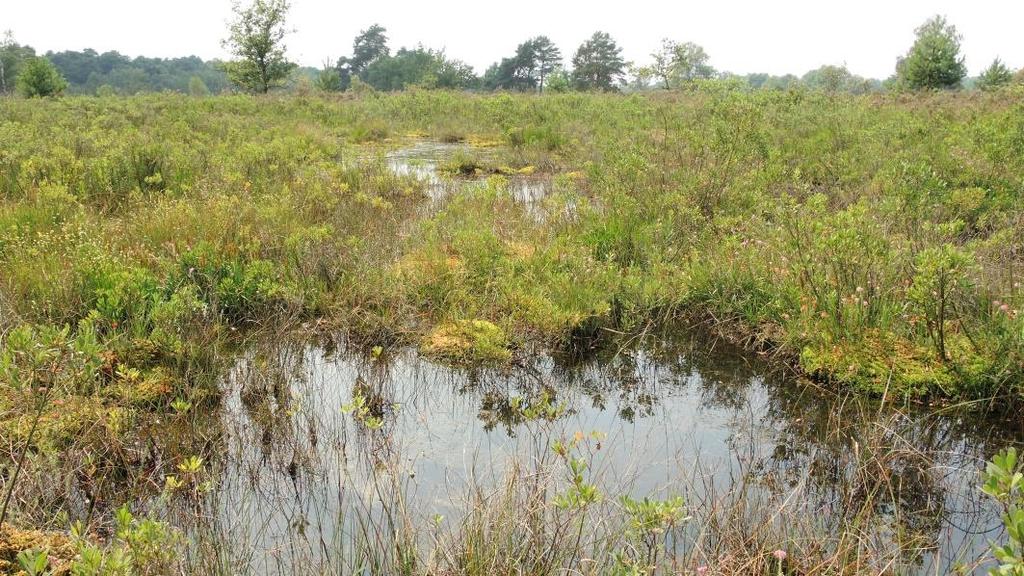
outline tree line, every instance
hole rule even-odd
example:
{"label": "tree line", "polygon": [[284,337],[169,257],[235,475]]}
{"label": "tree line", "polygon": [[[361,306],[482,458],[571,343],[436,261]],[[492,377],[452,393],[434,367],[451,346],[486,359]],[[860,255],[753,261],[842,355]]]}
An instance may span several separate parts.
{"label": "tree line", "polygon": [[916,29],[916,41],[897,61],[894,75],[884,81],[853,75],[845,66],[827,65],[798,76],[759,74],[737,75],[716,70],[704,48],[696,44],[665,39],[646,64],[627,63],[617,42],[607,32],[597,31],[574,50],[567,65],[561,49],[547,36],[537,36],[520,43],[513,54],[494,63],[479,77],[468,63],[421,45],[391,50],[386,28],[376,24],[360,32],[353,41],[351,55],[324,64],[320,70],[299,66],[288,59],[286,47],[288,0],[254,0],[250,6],[237,5],[223,45],[233,55],[230,61],[204,61],[195,56],[167,59],[123,56],[117,52],[98,53],[94,50],[51,52],[39,57],[32,47],[18,44],[9,31],[0,45],[0,93],[20,92],[24,96],[44,96],[64,92],[106,94],[169,90],[199,95],[230,90],[263,93],[282,88],[313,88],[331,92],[372,90],[393,91],[414,87],[463,90],[541,92],[683,89],[706,81],[723,81],[752,89],[787,89],[800,87],[836,92],[864,93],[877,91],[979,88],[987,91],[1014,83],[1024,83],[1024,69],[1014,73],[998,58],[976,78],[968,78],[957,29],[942,16],[933,17]]}

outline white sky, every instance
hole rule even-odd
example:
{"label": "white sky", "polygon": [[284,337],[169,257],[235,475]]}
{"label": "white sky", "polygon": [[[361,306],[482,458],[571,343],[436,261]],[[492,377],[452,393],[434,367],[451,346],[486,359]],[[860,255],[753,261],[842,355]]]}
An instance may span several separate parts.
{"label": "white sky", "polygon": [[[663,36],[704,45],[716,69],[735,72],[803,73],[824,64],[846,64],[853,73],[882,79],[892,74],[897,56],[903,54],[913,41],[913,29],[935,13],[945,14],[961,33],[969,74],[976,75],[998,55],[1013,69],[1024,67],[1024,38],[1019,31],[1024,18],[1024,0],[776,0],[626,1],[584,0],[511,0],[499,3],[468,0],[293,0],[289,23],[295,31],[287,40],[290,57],[305,65],[318,66],[326,59],[350,53],[353,36],[376,21],[388,29],[392,50],[422,42],[426,47],[445,48],[450,56],[465,60],[482,72],[489,64],[512,53],[518,43],[531,36],[545,33],[560,46],[567,61],[579,43],[596,30],[609,31],[623,49],[627,60],[645,64]],[[34,46],[39,51],[92,48],[98,51],[117,50],[123,54],[168,57],[194,54],[206,59],[226,56],[220,45],[230,14],[230,0],[0,0],[0,30],[12,29],[17,41]]]}

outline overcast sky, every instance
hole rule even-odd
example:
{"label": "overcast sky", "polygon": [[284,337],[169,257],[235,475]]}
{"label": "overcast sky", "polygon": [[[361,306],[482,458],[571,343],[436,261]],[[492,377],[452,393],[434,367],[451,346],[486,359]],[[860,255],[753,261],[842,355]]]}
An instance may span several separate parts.
{"label": "overcast sky", "polygon": [[[1024,37],[1019,30],[1024,20],[1023,0],[787,0],[765,1],[717,0],[689,1],[517,0],[502,2],[463,0],[368,0],[349,2],[325,0],[293,0],[289,23],[295,31],[287,41],[290,56],[302,64],[316,66],[350,52],[353,36],[376,21],[387,28],[392,48],[420,43],[471,63],[480,73],[491,63],[512,53],[519,42],[534,35],[546,34],[559,44],[567,61],[580,42],[596,30],[608,31],[618,41],[627,60],[645,64],[662,37],[698,43],[706,48],[716,69],[735,72],[802,73],[824,64],[845,64],[857,75],[885,78],[892,74],[897,56],[904,53],[913,40],[913,29],[935,13],[945,14],[963,35],[963,49],[970,75],[975,75],[998,55],[1013,69],[1024,67]],[[124,54],[167,57],[195,54],[205,59],[226,57],[220,43],[231,14],[231,0],[0,0],[0,30],[12,29],[17,41],[34,46],[39,51],[92,48],[98,51],[116,50]]]}

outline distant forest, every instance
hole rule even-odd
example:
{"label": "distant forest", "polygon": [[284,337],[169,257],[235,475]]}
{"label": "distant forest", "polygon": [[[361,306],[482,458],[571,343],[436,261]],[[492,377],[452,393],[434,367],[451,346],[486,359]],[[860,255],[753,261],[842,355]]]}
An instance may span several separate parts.
{"label": "distant forest", "polygon": [[129,57],[114,51],[99,53],[91,49],[79,51],[48,52],[45,56],[55,65],[69,83],[69,92],[76,93],[94,94],[106,87],[118,93],[129,94],[140,92],[156,92],[166,90],[188,92],[190,80],[195,85],[195,79],[203,83],[209,92],[221,92],[229,86],[225,73],[221,70],[217,61],[205,61],[195,56],[172,58]]}
{"label": "distant forest", "polygon": [[[253,84],[244,80],[247,71],[237,61],[203,60],[195,56],[172,58],[131,57],[112,51],[100,53],[92,49],[40,53],[33,47],[18,43],[9,30],[0,43],[0,93],[14,93],[19,72],[35,64],[33,81],[45,87],[37,94],[60,93],[107,95],[170,91],[201,95],[239,90],[265,92],[270,89],[335,91],[360,90],[396,91],[412,87],[479,91],[560,92],[571,90],[637,91],[684,88],[704,82],[726,83],[732,87],[750,89],[816,89],[857,94],[904,88],[985,89],[1024,81],[1024,69],[1014,74],[997,59],[979,77],[968,77],[959,51],[960,37],[953,26],[937,15],[917,30],[918,40],[907,55],[898,59],[895,73],[886,81],[854,75],[843,65],[826,65],[798,76],[755,73],[740,75],[716,70],[701,45],[664,40],[647,63],[635,64],[622,60],[621,49],[608,33],[597,32],[579,46],[569,59],[547,36],[537,36],[521,43],[513,54],[495,63],[479,76],[469,64],[421,45],[390,50],[386,29],[374,23],[353,40],[351,55],[326,64],[320,69],[299,66],[286,60],[282,46],[271,45],[278,71],[273,81]],[[257,0],[252,10],[261,9],[266,33],[277,28],[279,45],[287,6],[280,0]]]}
{"label": "distant forest", "polygon": [[[173,58],[132,57],[113,51],[100,53],[93,49],[39,53],[32,47],[18,44],[9,33],[0,48],[0,70],[7,73],[0,73],[0,92],[14,91],[14,79],[21,62],[38,55],[44,56],[58,69],[68,83],[68,92],[74,94],[102,94],[106,92],[125,95],[143,92],[160,92],[164,91],[220,93],[232,88],[220,60],[205,61],[196,56]],[[313,68],[299,68],[296,72],[296,83],[302,75],[312,80],[319,72]]]}
{"label": "distant forest", "polygon": [[[68,92],[74,94],[129,94],[166,91],[219,93],[233,89],[220,60],[205,61],[196,56],[173,58],[132,57],[113,51],[100,53],[93,49],[39,53],[32,47],[19,44],[9,37],[0,54],[10,71],[17,65],[9,65],[20,58],[42,55],[52,62],[68,82]],[[468,65],[449,60],[442,53],[420,47],[402,49],[384,59],[378,58],[355,74],[345,69],[348,59],[341,59],[338,69],[339,90],[351,88],[351,78],[357,77],[368,86],[383,91],[400,90],[413,85],[422,85],[428,69],[440,60],[458,70],[454,81],[434,87],[485,91],[500,90],[526,91],[538,89],[538,84],[529,75],[520,73],[515,55],[493,66],[482,76],[477,76]],[[845,90],[862,92],[882,89],[882,81],[855,77],[842,67],[824,66],[800,76],[793,75],[775,76],[764,73],[743,75],[717,74],[719,78],[735,79],[755,89],[785,89],[803,85],[813,88],[827,81],[829,75],[839,75]],[[310,67],[299,67],[293,73],[289,86],[294,87],[307,83],[316,84],[323,70]],[[644,78],[641,70],[641,78],[621,85],[624,90],[652,89],[658,88],[650,78]],[[0,91],[13,91],[12,74],[8,74],[6,83],[0,83]],[[554,90],[558,90],[561,70],[555,70]],[[517,55],[522,58],[524,50],[520,48]],[[644,80],[651,80],[645,87]]]}

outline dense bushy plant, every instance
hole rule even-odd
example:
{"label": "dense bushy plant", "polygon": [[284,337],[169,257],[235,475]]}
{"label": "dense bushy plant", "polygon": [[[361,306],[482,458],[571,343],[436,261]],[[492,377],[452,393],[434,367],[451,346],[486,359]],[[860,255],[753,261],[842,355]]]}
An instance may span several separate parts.
{"label": "dense bushy plant", "polygon": [[48,59],[41,57],[27,59],[21,66],[17,78],[17,84],[18,92],[26,98],[52,96],[60,95],[67,87],[67,82]]}

